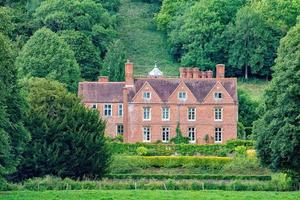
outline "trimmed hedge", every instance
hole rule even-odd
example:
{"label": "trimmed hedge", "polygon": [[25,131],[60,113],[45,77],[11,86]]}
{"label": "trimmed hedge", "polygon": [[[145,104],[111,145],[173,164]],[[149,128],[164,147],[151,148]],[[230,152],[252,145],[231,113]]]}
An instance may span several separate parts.
{"label": "trimmed hedge", "polygon": [[144,147],[148,150],[147,152],[147,156],[160,156],[177,155],[175,154],[184,155],[188,155],[193,156],[191,155],[214,156],[222,156],[224,157],[229,154],[234,152],[235,147],[240,146],[244,146],[248,149],[253,149],[253,141],[249,140],[232,140],[224,144],[208,144],[204,145],[188,144],[181,144],[177,145],[173,144],[160,144],[138,143],[133,144],[125,143],[110,142],[112,152],[115,154],[137,155],[137,149],[140,147]]}
{"label": "trimmed hedge", "polygon": [[110,174],[105,177],[112,179],[154,179],[159,180],[170,179],[179,180],[184,179],[205,180],[257,180],[264,181],[271,180],[271,176],[253,175],[221,175],[201,174],[179,174],[175,175],[167,174]]}
{"label": "trimmed hedge", "polygon": [[188,168],[193,167],[198,167],[204,169],[220,169],[227,163],[231,162],[233,158],[227,157],[217,157],[209,156],[205,157],[201,156],[115,156],[112,163],[112,167],[122,167],[122,165],[128,164],[132,166],[130,167],[148,168],[152,167],[159,168],[171,168],[186,167]]}

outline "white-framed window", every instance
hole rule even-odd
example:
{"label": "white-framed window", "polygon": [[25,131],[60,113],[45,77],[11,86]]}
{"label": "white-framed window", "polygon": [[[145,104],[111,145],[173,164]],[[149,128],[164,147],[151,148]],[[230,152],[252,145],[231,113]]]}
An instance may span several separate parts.
{"label": "white-framed window", "polygon": [[196,119],[196,108],[188,108],[188,120],[191,121],[195,121]]}
{"label": "white-framed window", "polygon": [[151,93],[147,91],[145,92],[143,92],[143,99],[148,100],[152,99],[151,98]]}
{"label": "white-framed window", "polygon": [[110,104],[105,104],[104,107],[104,116],[112,116],[112,105]]}
{"label": "white-framed window", "polygon": [[182,91],[181,91],[179,92],[178,93],[178,99],[182,101],[185,101],[187,99],[187,95],[186,92]]}
{"label": "white-framed window", "polygon": [[116,128],[117,135],[123,135],[124,131],[124,129],[123,124],[118,124]]}
{"label": "white-framed window", "polygon": [[91,105],[92,110],[93,109],[97,109],[97,104],[95,103]]}
{"label": "white-framed window", "polygon": [[169,142],[169,140],[170,128],[168,127],[163,127],[162,130],[162,142]]}
{"label": "white-framed window", "polygon": [[146,142],[150,142],[151,140],[151,131],[150,127],[143,127],[143,141]]}
{"label": "white-framed window", "polygon": [[221,100],[223,96],[221,92],[215,92],[214,95],[215,100]]}
{"label": "white-framed window", "polygon": [[149,107],[144,107],[143,110],[143,119],[146,120],[151,120],[151,108]]}
{"label": "white-framed window", "polygon": [[188,130],[189,142],[191,143],[195,143],[196,141],[196,135],[195,128],[193,127],[189,127]]}
{"label": "white-framed window", "polygon": [[221,143],[222,141],[222,128],[215,128],[215,143]]}
{"label": "white-framed window", "polygon": [[223,109],[221,108],[214,108],[214,115],[215,121],[222,121],[222,113]]}
{"label": "white-framed window", "polygon": [[169,120],[170,118],[170,108],[168,107],[163,107],[162,110],[162,120],[165,121]]}
{"label": "white-framed window", "polygon": [[118,116],[123,116],[123,104],[118,104]]}

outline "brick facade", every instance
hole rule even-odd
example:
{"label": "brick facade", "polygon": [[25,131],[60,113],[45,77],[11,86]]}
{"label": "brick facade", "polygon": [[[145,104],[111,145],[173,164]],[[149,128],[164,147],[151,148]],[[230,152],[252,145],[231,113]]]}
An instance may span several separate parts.
{"label": "brick facade", "polygon": [[[208,143],[222,143],[237,137],[237,128],[238,106],[236,84],[236,78],[225,78],[225,66],[220,64],[216,66],[216,78],[213,78],[212,71],[203,72],[196,68],[180,68],[180,78],[169,78],[161,76],[137,78],[133,76],[133,64],[128,61],[125,65],[125,82],[110,82],[104,77],[100,77],[98,82],[80,82],[78,91],[83,103],[88,107],[98,109],[102,117],[107,120],[106,134],[111,137],[115,137],[119,133],[123,131],[124,141],[129,143],[142,142],[150,142],[163,141],[167,142],[176,135],[176,128],[178,123],[184,136],[189,137],[191,143],[203,144]],[[122,105],[122,114],[119,109]],[[186,97],[180,99],[179,96]]]}

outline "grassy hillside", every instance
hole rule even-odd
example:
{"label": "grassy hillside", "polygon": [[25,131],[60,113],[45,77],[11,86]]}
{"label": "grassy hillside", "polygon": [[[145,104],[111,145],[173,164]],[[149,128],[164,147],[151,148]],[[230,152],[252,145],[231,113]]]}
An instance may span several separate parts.
{"label": "grassy hillside", "polygon": [[155,13],[159,11],[159,4],[150,4],[142,2],[131,0],[121,0],[121,4],[119,12],[120,20],[119,32],[122,40],[125,44],[127,51],[128,58],[134,62],[135,66],[135,75],[146,75],[154,66],[155,61],[157,61],[159,67],[166,75],[171,76],[178,75],[178,64],[174,63],[168,51],[167,46],[167,42],[164,34],[158,31],[157,31],[155,23],[153,19]]}
{"label": "grassy hillside", "polygon": [[268,85],[268,81],[256,79],[249,80],[245,81],[244,79],[239,79],[238,82],[238,88],[243,90],[247,92],[251,97],[254,100],[260,102],[263,98],[264,91]]}

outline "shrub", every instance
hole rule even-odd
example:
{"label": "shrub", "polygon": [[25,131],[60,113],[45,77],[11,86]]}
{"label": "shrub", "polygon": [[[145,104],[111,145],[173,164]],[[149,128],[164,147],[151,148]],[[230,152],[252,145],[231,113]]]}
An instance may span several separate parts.
{"label": "shrub", "polygon": [[245,157],[246,156],[246,152],[247,150],[245,146],[239,146],[235,148],[236,156],[241,157]]}
{"label": "shrub", "polygon": [[144,147],[138,147],[136,151],[137,153],[137,155],[144,156],[146,156],[148,153],[148,149]]}

